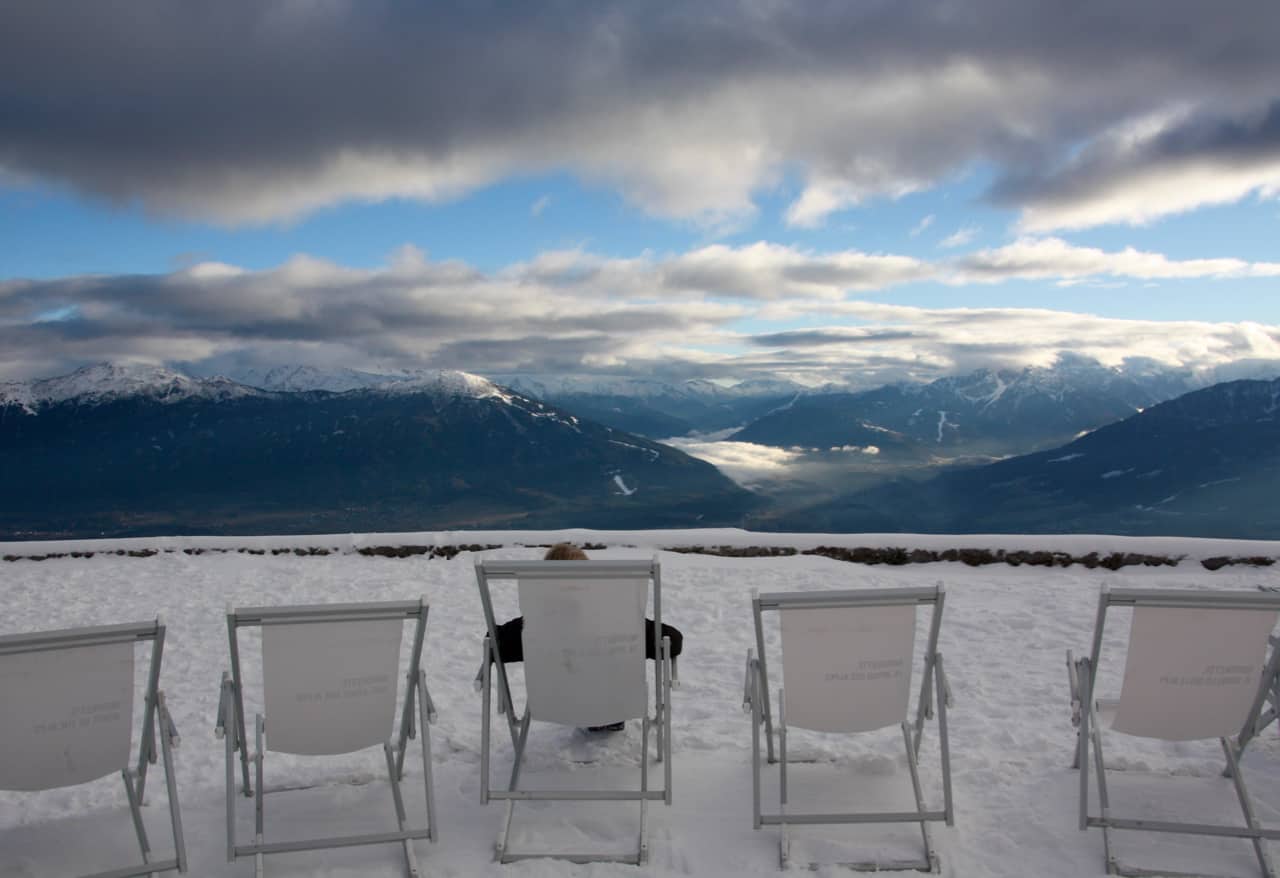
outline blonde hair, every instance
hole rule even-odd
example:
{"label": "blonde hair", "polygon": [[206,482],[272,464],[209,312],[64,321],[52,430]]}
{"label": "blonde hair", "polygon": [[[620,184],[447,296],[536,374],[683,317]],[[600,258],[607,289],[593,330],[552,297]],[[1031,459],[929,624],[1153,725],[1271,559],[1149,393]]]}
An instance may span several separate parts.
{"label": "blonde hair", "polygon": [[579,560],[588,560],[588,557],[583,550],[570,543],[562,542],[551,546],[547,551],[543,560],[556,561]]}

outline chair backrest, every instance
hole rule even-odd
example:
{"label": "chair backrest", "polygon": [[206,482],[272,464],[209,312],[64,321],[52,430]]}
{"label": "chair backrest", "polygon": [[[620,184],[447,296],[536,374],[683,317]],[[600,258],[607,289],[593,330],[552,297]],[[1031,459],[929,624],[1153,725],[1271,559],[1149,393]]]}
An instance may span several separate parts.
{"label": "chair backrest", "polygon": [[128,768],[131,756],[134,698],[134,646],[141,641],[153,641],[152,672],[144,705],[153,706],[164,629],[158,620],[153,622],[66,630],[0,637],[0,772],[0,790],[37,791],[84,783]]}
{"label": "chair backrest", "polygon": [[849,590],[760,594],[755,598],[757,639],[762,652],[764,641],[761,611],[776,610],[780,618],[786,725],[826,732],[862,732],[899,724],[909,718],[917,609],[922,604],[934,605],[927,650],[931,656],[936,650],[943,592],[939,586],[928,588]]}
{"label": "chair backrest", "polygon": [[523,646],[527,707],[531,718],[573,726],[599,725],[644,716],[649,705],[645,661],[645,613],[651,581],[654,589],[655,616],[660,619],[660,584],[656,561],[584,561],[478,562],[477,571],[492,635],[497,638],[488,583],[494,578],[516,579],[520,612],[524,615]]}
{"label": "chair backrest", "polygon": [[821,608],[780,608],[783,663],[783,684],[786,695],[786,717],[788,725],[826,732],[863,732],[901,723],[908,716],[916,615],[915,605]]}
{"label": "chair backrest", "polygon": [[1241,730],[1258,701],[1269,636],[1280,617],[1280,600],[1253,593],[1239,593],[1138,590],[1115,590],[1104,593],[1105,606],[1133,605],[1128,649],[1120,698],[1112,728],[1121,733],[1173,741],[1232,736]]}
{"label": "chair backrest", "polygon": [[238,674],[238,651],[234,632],[241,627],[262,626],[263,708],[267,724],[266,746],[272,751],[304,755],[327,755],[351,752],[388,741],[394,728],[402,634],[405,619],[417,619],[410,669],[418,667],[426,616],[426,601],[236,609],[229,616],[233,656],[233,673]]}

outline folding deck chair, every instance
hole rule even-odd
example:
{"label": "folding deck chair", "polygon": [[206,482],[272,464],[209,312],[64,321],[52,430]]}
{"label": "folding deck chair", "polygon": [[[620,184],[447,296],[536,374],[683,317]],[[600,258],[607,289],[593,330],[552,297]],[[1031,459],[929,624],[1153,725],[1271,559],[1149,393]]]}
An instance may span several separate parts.
{"label": "folding deck chair", "polygon": [[[1238,740],[1240,756],[1249,742],[1260,735],[1270,725],[1280,720],[1280,667],[1276,667],[1275,662],[1269,662],[1268,667],[1275,670],[1264,682],[1265,693],[1263,705],[1251,727],[1243,730]],[[1280,639],[1273,635],[1267,639],[1274,656],[1280,646]],[[1229,768],[1223,773],[1229,776]]]}
{"label": "folding deck chair", "polygon": [[[938,871],[939,862],[930,837],[929,822],[943,821],[954,826],[947,718],[951,697],[937,644],[945,592],[940,584],[934,587],[755,594],[752,599],[757,652],[748,651],[744,706],[752,715],[753,795],[753,826],[780,825],[779,857],[783,868],[790,866],[789,825],[919,823],[925,855],[919,860],[850,862],[837,864],[861,871],[900,870]],[[913,812],[795,813],[789,811],[787,735],[788,725],[816,731],[852,734],[901,725],[916,806]],[[936,694],[944,802],[943,810],[926,809],[918,773],[918,757],[925,719],[932,718]],[[780,618],[784,686],[778,689],[778,757],[774,751],[774,722],[768,694],[769,681],[763,623],[764,611],[777,611]],[[909,715],[917,607],[933,607],[913,728]],[[760,725],[764,724],[768,763],[780,762],[779,813],[762,813]]]}
{"label": "folding deck chair", "polygon": [[[672,803],[670,712],[671,666],[669,637],[656,644],[654,713],[650,717],[644,639],[646,606],[651,583],[655,640],[661,630],[661,578],[657,558],[647,561],[477,561],[476,572],[488,630],[483,646],[481,792],[482,804],[494,799],[507,801],[505,819],[496,846],[496,859],[501,862],[549,856],[574,862],[623,862],[640,865],[647,860],[647,802]],[[640,717],[642,724],[639,789],[520,789],[520,773],[532,720],[583,727]],[[575,851],[511,851],[507,845],[516,801],[639,801],[640,823],[637,850],[618,854]],[[496,648],[496,623],[490,586],[494,580],[515,580],[524,623],[523,644],[526,701],[523,717],[516,719],[507,673]],[[514,751],[513,766],[507,788],[494,788],[490,784],[492,669],[497,668],[499,711],[505,713]],[[657,756],[665,767],[663,789],[649,789],[648,742],[651,725],[656,731]]]}
{"label": "folding deck chair", "polygon": [[[120,770],[143,863],[99,872],[84,878],[123,878],[171,870],[188,871],[172,755],[179,738],[158,684],[166,629],[159,617],[153,622],[80,628],[0,637],[0,789],[17,791],[38,791],[86,783]],[[149,763],[155,764],[157,735],[163,760],[175,856],[154,862],[141,811]],[[130,766],[134,715],[134,645],[151,642],[151,658],[142,710],[143,722],[135,768]]]}
{"label": "folding deck chair", "polygon": [[[1107,873],[1124,875],[1158,874],[1125,865],[1112,852],[1110,830],[1117,829],[1251,839],[1263,875],[1276,878],[1264,840],[1280,838],[1280,829],[1263,829],[1257,820],[1239,766],[1240,750],[1257,728],[1261,711],[1275,678],[1280,650],[1266,657],[1269,636],[1280,615],[1280,594],[1198,590],[1112,589],[1104,585],[1100,595],[1091,655],[1077,660],[1067,652],[1074,724],[1079,729],[1074,767],[1080,769],[1079,828],[1102,827]],[[1219,738],[1243,813],[1245,827],[1116,817],[1111,811],[1103,757],[1100,709],[1115,707],[1111,729],[1124,734],[1173,742]],[[1133,608],[1128,648],[1119,700],[1100,702],[1095,693],[1106,613],[1112,607]],[[1092,744],[1101,816],[1089,815],[1089,750]],[[1159,874],[1178,874],[1164,869]]]}
{"label": "folding deck chair", "polygon": [[[341,603],[328,605],[238,608],[227,612],[231,670],[223,675],[216,734],[225,739],[227,859],[254,856],[256,875],[262,876],[266,854],[399,842],[403,847],[407,876],[419,876],[412,840],[437,838],[429,728],[436,714],[420,667],[428,607],[425,598],[412,602]],[[301,755],[334,755],[354,752],[376,745],[383,747],[398,826],[398,831],[286,841],[267,842],[264,831],[264,765],[266,750]],[[262,628],[263,712],[255,718],[255,752],[250,756],[245,720],[244,690],[237,631],[251,627]],[[409,829],[400,786],[409,740],[421,733],[427,827]],[[255,796],[255,837],[252,844],[237,845],[235,830],[235,754],[239,753],[244,796]],[[403,622],[415,621],[402,712],[392,741]],[[249,780],[250,762],[257,768],[253,784]]]}

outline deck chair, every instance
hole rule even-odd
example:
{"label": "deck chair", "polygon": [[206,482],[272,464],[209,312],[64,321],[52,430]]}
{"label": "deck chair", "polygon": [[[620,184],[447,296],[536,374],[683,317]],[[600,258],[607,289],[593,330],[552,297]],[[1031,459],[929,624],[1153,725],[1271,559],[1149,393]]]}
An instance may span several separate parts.
{"label": "deck chair", "polygon": [[[429,728],[436,715],[420,665],[428,610],[425,598],[416,601],[243,608],[227,611],[231,671],[224,673],[215,734],[225,740],[227,860],[253,856],[257,876],[262,876],[266,854],[388,843],[402,844],[407,876],[419,876],[413,839],[437,840]],[[369,834],[267,842],[264,831],[264,763],[267,750],[298,755],[338,755],[377,745],[383,748],[399,830]],[[250,756],[245,720],[244,687],[237,632],[248,627],[262,628],[263,710],[255,722],[255,752]],[[409,740],[421,733],[427,827],[409,829],[401,787]],[[244,796],[255,796],[255,837],[252,844],[237,845],[235,830],[235,760],[238,752]],[[392,739],[403,628],[405,620],[415,622],[402,711]],[[255,765],[255,780],[250,783],[249,764]]]}
{"label": "deck chair", "polygon": [[[123,878],[173,870],[188,871],[172,754],[179,738],[158,684],[166,629],[159,617],[153,622],[80,628],[0,637],[0,789],[16,791],[38,791],[86,783],[120,771],[143,863],[99,872],[84,878]],[[164,767],[175,856],[154,861],[141,812],[149,764],[155,764],[157,736]],[[143,719],[140,743],[134,766],[130,766],[134,716],[134,677],[135,645],[151,642],[150,663],[142,709]]]}
{"label": "deck chair", "polygon": [[[899,861],[863,861],[836,864],[862,871],[897,870],[938,871],[939,861],[930,836],[930,821],[954,825],[947,718],[951,696],[937,644],[944,602],[944,589],[940,584],[933,587],[754,594],[752,600],[757,650],[748,652],[743,706],[752,716],[753,796],[754,829],[770,824],[780,826],[779,855],[783,869],[791,866],[789,825],[919,823],[924,848],[923,858]],[[915,812],[797,813],[789,811],[787,732],[790,726],[822,732],[849,734],[872,731],[900,725],[916,804]],[[936,696],[944,802],[943,810],[926,809],[918,773],[918,758],[925,720],[933,717]],[[775,610],[780,617],[783,683],[778,692],[778,756],[774,750],[774,720],[769,698],[769,668],[766,660],[763,613]],[[917,607],[933,607],[914,721],[909,718]],[[762,812],[760,725],[764,725],[767,761],[780,763],[779,812]]]}
{"label": "deck chair", "polygon": [[[1280,719],[1280,667],[1274,659],[1280,644],[1280,639],[1273,635],[1268,640],[1272,653],[1272,659],[1266,666],[1273,671],[1264,681],[1265,692],[1262,708],[1252,726],[1243,730],[1238,740],[1241,755],[1249,742],[1260,735],[1266,728]],[[1229,776],[1229,766],[1224,772],[1224,776]]]}
{"label": "deck chair", "polygon": [[[495,849],[498,862],[549,856],[574,862],[624,862],[640,865],[648,859],[647,806],[650,801],[672,802],[670,714],[671,667],[669,638],[656,645],[654,714],[650,717],[644,639],[646,606],[651,585],[655,639],[661,629],[661,577],[657,558],[647,561],[477,561],[476,573],[488,630],[483,644],[481,801],[506,800],[506,815]],[[522,763],[532,721],[582,727],[636,718],[642,721],[639,789],[520,790]],[[516,800],[639,801],[640,815],[637,849],[618,854],[574,851],[511,851],[508,841]],[[506,667],[498,656],[491,582],[515,580],[524,623],[523,644],[526,697],[523,717],[516,719]],[[495,788],[490,783],[492,678],[496,668],[499,710],[505,714],[514,752],[513,768],[506,788]],[[655,728],[657,759],[665,765],[663,789],[649,789],[649,728]]]}
{"label": "deck chair", "polygon": [[[1102,587],[1090,656],[1078,659],[1067,652],[1073,722],[1078,729],[1075,767],[1079,769],[1079,828],[1100,827],[1103,831],[1104,856],[1108,874],[1141,875],[1153,872],[1123,864],[1112,851],[1110,831],[1116,829],[1251,839],[1263,875],[1276,878],[1264,840],[1280,838],[1280,830],[1260,827],[1239,768],[1240,749],[1256,728],[1265,699],[1276,675],[1279,651],[1266,658],[1268,638],[1280,615],[1280,594],[1196,590],[1114,589]],[[1246,824],[1235,826],[1123,818],[1111,813],[1103,754],[1101,712],[1104,707],[1116,711],[1110,727],[1118,733],[1173,742],[1219,738]],[[1095,692],[1106,614],[1112,607],[1133,608],[1120,699],[1101,701]],[[1092,745],[1101,816],[1089,815],[1089,751]]]}

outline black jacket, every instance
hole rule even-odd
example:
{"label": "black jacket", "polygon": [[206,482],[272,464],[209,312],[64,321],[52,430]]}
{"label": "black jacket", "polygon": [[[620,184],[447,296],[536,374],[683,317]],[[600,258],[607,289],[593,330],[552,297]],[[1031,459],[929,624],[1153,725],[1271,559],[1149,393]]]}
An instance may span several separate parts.
{"label": "black jacket", "polygon": [[[505,663],[523,661],[522,634],[525,621],[521,615],[497,626],[497,643],[499,658]],[[661,636],[670,638],[671,646],[671,658],[676,658],[681,654],[683,645],[683,634],[673,626],[663,623]],[[646,619],[645,641],[646,659],[656,659],[653,641],[653,633],[654,623],[652,619]]]}

